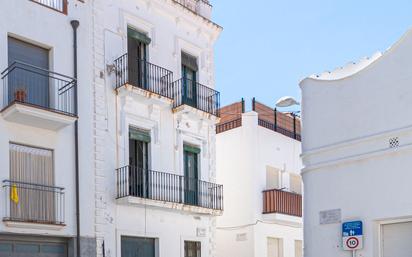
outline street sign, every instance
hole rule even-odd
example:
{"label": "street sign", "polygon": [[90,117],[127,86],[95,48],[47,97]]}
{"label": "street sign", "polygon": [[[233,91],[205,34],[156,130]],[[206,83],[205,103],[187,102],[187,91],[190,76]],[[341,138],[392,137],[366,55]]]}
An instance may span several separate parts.
{"label": "street sign", "polygon": [[342,225],[342,231],[343,249],[351,251],[358,250],[363,248],[363,225],[362,221],[352,221],[348,222],[344,222]]}

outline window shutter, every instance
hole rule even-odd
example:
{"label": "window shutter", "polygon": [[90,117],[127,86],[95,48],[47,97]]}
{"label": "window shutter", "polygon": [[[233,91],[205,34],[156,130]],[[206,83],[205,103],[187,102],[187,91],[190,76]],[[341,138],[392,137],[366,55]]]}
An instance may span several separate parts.
{"label": "window shutter", "polygon": [[181,61],[182,65],[183,65],[193,70],[194,71],[198,71],[197,58],[183,52],[181,54]]}
{"label": "window shutter", "polygon": [[127,36],[131,38],[135,39],[147,45],[150,44],[151,40],[146,34],[139,32],[131,28],[128,28],[127,32]]}
{"label": "window shutter", "polygon": [[130,128],[129,131],[129,138],[132,139],[139,141],[150,143],[151,141],[150,133],[149,131],[145,131],[133,128]]}
{"label": "window shutter", "polygon": [[197,146],[184,145],[184,151],[187,151],[192,153],[199,154],[201,152],[200,148],[196,147]]}

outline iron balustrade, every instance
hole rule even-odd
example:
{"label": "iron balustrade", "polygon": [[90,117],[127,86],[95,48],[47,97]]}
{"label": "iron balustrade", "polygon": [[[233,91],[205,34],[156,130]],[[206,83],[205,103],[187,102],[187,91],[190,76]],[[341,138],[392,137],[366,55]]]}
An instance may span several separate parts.
{"label": "iron balustrade", "polygon": [[26,222],[35,223],[50,224],[63,225],[65,221],[65,197],[64,188],[46,185],[8,180],[3,180],[3,186],[5,198],[5,214],[4,221]]}
{"label": "iron balustrade", "polygon": [[55,10],[61,12],[65,14],[67,14],[67,0],[30,0],[39,4]]}
{"label": "iron balustrade", "polygon": [[153,93],[169,98],[173,98],[172,91],[173,73],[165,68],[155,65],[144,60],[132,59],[128,58],[128,54],[126,53],[114,61],[116,73],[116,88],[129,84],[135,87],[140,88]]}
{"label": "iron balustrade", "polygon": [[199,12],[199,8],[198,6],[202,4],[203,5],[205,5],[211,8],[212,7],[208,0],[172,0],[175,2],[179,4],[193,12],[197,14],[201,14]]}
{"label": "iron balustrade", "polygon": [[220,93],[214,89],[210,88],[190,79],[183,78],[178,80],[173,83],[174,103],[174,108],[178,107],[182,105],[187,105],[216,116],[220,117]]}
{"label": "iron balustrade", "polygon": [[17,102],[53,111],[71,116],[77,116],[76,103],[76,80],[73,78],[28,64],[20,62],[14,62],[1,73],[3,84],[3,98],[2,109],[3,109]]}
{"label": "iron balustrade", "polygon": [[293,131],[288,130],[278,125],[276,125],[272,123],[262,119],[258,119],[258,125],[263,127],[277,132],[291,138],[301,141],[301,135]]}
{"label": "iron balustrade", "polygon": [[116,170],[117,188],[117,198],[121,198],[131,196],[148,199],[175,203],[179,203],[211,209],[218,210],[223,210],[223,187],[224,186],[187,177],[170,173],[161,172],[139,168],[128,165]]}
{"label": "iron balustrade", "polygon": [[242,118],[237,118],[239,119],[236,119],[222,123],[216,125],[216,132],[217,134],[220,133],[242,126]]}
{"label": "iron balustrade", "polygon": [[267,190],[263,191],[263,214],[277,213],[289,215],[293,216],[302,217],[302,195],[298,194],[277,189],[273,189],[271,190]]}

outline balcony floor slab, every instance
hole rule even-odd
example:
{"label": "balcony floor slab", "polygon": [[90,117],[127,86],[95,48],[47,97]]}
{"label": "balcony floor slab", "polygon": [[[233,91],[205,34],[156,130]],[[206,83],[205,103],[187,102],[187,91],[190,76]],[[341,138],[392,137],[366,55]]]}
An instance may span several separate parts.
{"label": "balcony floor slab", "polygon": [[43,108],[24,103],[15,102],[5,108],[1,111],[2,117],[7,121],[21,124],[50,130],[57,131],[65,127],[74,123],[78,118],[75,116],[68,115]]}
{"label": "balcony floor slab", "polygon": [[218,210],[201,207],[188,205],[182,203],[178,203],[162,201],[153,200],[149,199],[141,198],[133,196],[128,196],[120,198],[116,199],[117,204],[132,206],[148,206],[156,208],[160,208],[169,209],[186,212],[190,213],[208,215],[219,216],[223,214],[223,210]]}

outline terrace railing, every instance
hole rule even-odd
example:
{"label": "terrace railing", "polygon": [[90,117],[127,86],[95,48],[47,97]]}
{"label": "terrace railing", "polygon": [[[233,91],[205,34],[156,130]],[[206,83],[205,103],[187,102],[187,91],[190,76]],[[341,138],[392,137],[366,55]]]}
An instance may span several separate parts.
{"label": "terrace railing", "polygon": [[67,0],[30,0],[32,1],[57,11],[67,14]]}
{"label": "terrace railing", "polygon": [[63,225],[65,220],[65,199],[64,188],[16,181],[4,180],[3,185],[5,200],[5,214],[4,221],[26,222],[35,223],[50,224]]}
{"label": "terrace railing", "polygon": [[68,76],[47,70],[28,64],[20,62],[14,62],[1,73],[3,84],[3,96],[2,109],[3,109],[17,102],[49,110],[72,116],[77,116],[76,101],[76,80]]}
{"label": "terrace railing", "polygon": [[131,166],[125,166],[116,170],[117,186],[117,198],[121,198],[131,196],[148,199],[175,203],[179,203],[211,209],[219,210],[223,210],[223,187],[224,186],[187,177],[170,173],[161,172],[139,168]]}
{"label": "terrace railing", "polygon": [[263,214],[277,213],[289,215],[294,216],[302,217],[302,195],[294,193],[276,189],[268,190],[263,191]]}
{"label": "terrace railing", "polygon": [[219,110],[220,108],[220,93],[214,89],[210,88],[190,79],[183,78],[178,80],[173,83],[173,90],[174,108],[178,107],[182,105],[188,105],[195,108],[216,116],[220,116]]}
{"label": "terrace railing", "polygon": [[129,84],[135,87],[140,88],[153,93],[169,98],[173,98],[172,91],[173,73],[170,71],[164,68],[148,62],[144,60],[134,59],[129,58],[127,53],[115,60],[116,78],[116,88]]}

